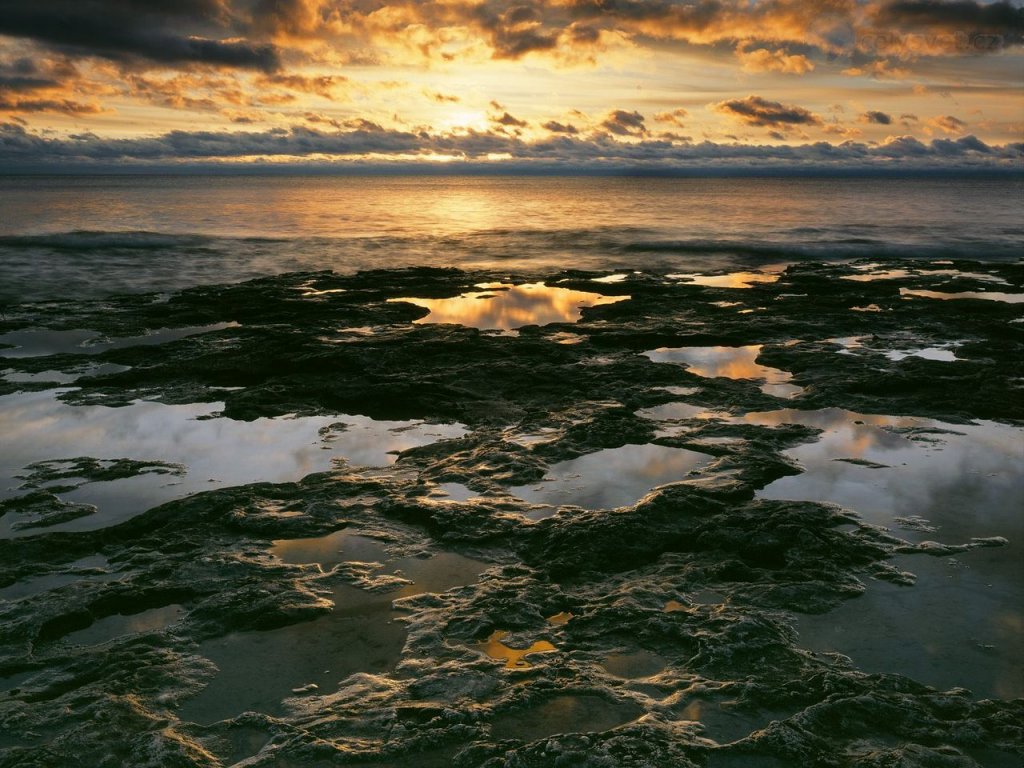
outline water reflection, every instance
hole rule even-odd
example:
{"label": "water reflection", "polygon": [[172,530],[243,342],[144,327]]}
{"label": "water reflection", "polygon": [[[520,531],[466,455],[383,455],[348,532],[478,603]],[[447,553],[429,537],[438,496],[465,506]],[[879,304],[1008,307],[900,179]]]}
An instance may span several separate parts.
{"label": "water reflection", "polygon": [[841,279],[859,282],[870,282],[882,280],[894,280],[920,276],[940,276],[976,280],[1006,285],[1010,284],[1004,279],[994,274],[974,272],[966,272],[955,269],[907,269],[903,268],[887,269],[880,269],[878,264],[857,265],[853,268],[860,270],[862,274],[844,275]]}
{"label": "water reflection", "polygon": [[509,634],[507,631],[497,630],[490,635],[487,640],[474,646],[479,651],[494,659],[504,660],[506,669],[520,669],[529,668],[531,664],[526,657],[534,654],[556,652],[557,648],[549,642],[543,640],[534,642],[526,648],[517,649],[508,646],[501,641]]}
{"label": "water reflection", "polygon": [[994,291],[976,291],[950,292],[918,289],[900,288],[900,296],[911,296],[945,300],[968,299],[988,300],[1014,304],[1019,303],[1024,303],[1024,294],[1009,293]]}
{"label": "water reflection", "polygon": [[275,715],[285,713],[284,699],[294,693],[333,692],[339,682],[357,672],[383,673],[394,669],[400,660],[407,633],[404,625],[396,620],[393,600],[427,592],[439,592],[476,581],[488,564],[452,553],[438,553],[428,558],[412,557],[392,558],[378,540],[341,530],[322,537],[274,541],[270,553],[288,563],[317,563],[324,571],[345,562],[379,563],[370,573],[380,575],[398,572],[413,582],[393,591],[371,592],[341,583],[332,588],[333,611],[312,621],[261,632],[237,632],[201,643],[198,652],[215,663],[219,671],[204,690],[180,708],[181,719],[208,723],[235,716],[245,711],[257,711]]}
{"label": "water reflection", "polygon": [[831,501],[854,509],[871,521],[887,525],[894,517],[923,516],[938,524],[944,533],[955,531],[955,538],[963,541],[975,536],[1007,535],[1007,530],[1021,530],[1018,501],[1024,496],[1024,479],[1019,471],[1024,455],[1024,430],[992,422],[957,426],[929,419],[862,414],[836,409],[808,411],[786,410],[747,414],[741,420],[763,425],[800,424],[824,430],[816,441],[786,451],[805,468],[802,474],[779,479],[760,492],[761,497]]}
{"label": "water reflection", "polygon": [[800,387],[789,383],[793,376],[788,372],[758,364],[756,361],[762,349],[762,344],[737,347],[718,346],[712,347],[696,347],[662,348],[642,353],[654,362],[681,364],[691,373],[708,378],[723,377],[733,379],[762,379],[766,382],[761,387],[763,392],[777,397],[790,398],[797,396],[804,390]]}
{"label": "water reflection", "polygon": [[1024,683],[1014,671],[1020,667],[1024,630],[1017,607],[1024,604],[1024,572],[1014,545],[1024,540],[1024,521],[1020,514],[1020,499],[1024,497],[1024,429],[988,421],[958,426],[931,419],[860,414],[837,409],[807,412],[791,410],[747,414],[743,421],[768,425],[799,423],[825,430],[816,441],[787,451],[804,469],[802,474],[776,480],[757,494],[762,498],[833,502],[854,510],[870,523],[900,527],[899,536],[914,542],[933,538],[953,544],[995,535],[1009,538],[1011,546],[972,551],[959,560],[919,556],[899,558],[899,568],[918,574],[917,584],[911,589],[870,581],[867,594],[819,617],[801,617],[799,627],[803,643],[817,650],[836,650],[851,656],[859,668],[875,671],[895,671],[935,686],[965,685],[981,696],[1024,696]]}
{"label": "water reflection", "polygon": [[711,456],[683,449],[648,444],[644,445],[628,445],[613,449],[606,449],[553,465],[541,483],[529,486],[518,486],[510,489],[511,493],[531,503],[555,506],[572,504],[590,509],[607,509],[633,504],[655,487],[682,480],[711,461]]}
{"label": "water reflection", "polygon": [[[338,458],[362,466],[384,466],[395,461],[394,452],[466,434],[459,424],[432,425],[414,421],[378,421],[360,416],[342,416],[261,418],[248,423],[215,417],[222,403],[171,405],[140,401],[124,407],[70,406],[56,399],[64,389],[0,396],[0,434],[4,435],[5,448],[0,457],[0,499],[19,495],[17,474],[30,463],[77,456],[133,458],[186,465],[186,476],[172,479],[150,474],[107,482],[85,484],[61,498],[98,507],[101,513],[59,525],[59,530],[88,530],[113,524],[160,503],[211,487],[296,480],[314,472],[329,470]],[[0,517],[0,536],[18,535],[10,529],[16,514]]]}
{"label": "water reflection", "polygon": [[495,718],[491,727],[492,737],[497,740],[514,739],[525,741],[534,741],[560,733],[590,733],[606,731],[629,722],[640,716],[644,712],[638,705],[628,700],[612,701],[593,694],[563,694],[538,704],[500,713]]}
{"label": "water reflection", "polygon": [[[178,328],[158,329],[142,336],[106,338],[94,331],[80,329],[66,330],[33,329],[15,331],[0,335],[0,357],[22,358],[63,354],[98,354],[112,350],[138,346],[149,346],[167,343],[191,336],[237,327],[238,323],[227,322],[209,325]],[[1,347],[10,344],[14,349]]]}
{"label": "water reflection", "polygon": [[629,296],[608,296],[533,283],[518,285],[496,283],[477,285],[482,291],[466,293],[456,297],[441,299],[403,298],[390,300],[415,304],[430,310],[430,314],[415,323],[457,324],[484,330],[509,330],[529,325],[541,325],[576,322],[581,316],[581,308],[610,304],[627,300]]}
{"label": "water reflection", "polygon": [[1024,678],[1020,675],[1021,650],[1024,646],[1024,615],[1020,610],[1019,591],[1010,591],[977,570],[977,561],[989,553],[973,552],[963,561],[944,558],[901,557],[896,561],[899,568],[914,572],[918,578],[912,589],[878,581],[869,581],[866,593],[822,615],[797,616],[796,625],[802,646],[820,652],[839,652],[852,658],[858,669],[868,672],[896,672],[941,690],[964,686],[979,698],[1024,698]]}
{"label": "water reflection", "polygon": [[879,350],[868,346],[863,343],[869,336],[851,336],[847,337],[838,337],[827,339],[828,342],[839,345],[843,347],[838,354],[854,354],[853,350],[862,349],[882,354],[889,359],[896,362],[903,360],[909,357],[918,357],[932,361],[953,362],[961,359],[956,356],[954,349],[960,342],[952,342],[936,346],[913,349],[891,350]]}
{"label": "water reflection", "polygon": [[601,665],[612,675],[626,679],[637,679],[650,677],[662,671],[667,665],[667,659],[657,654],[643,650],[633,652],[610,654],[602,660]]}
{"label": "water reflection", "polygon": [[636,411],[637,416],[657,421],[670,420],[705,419],[723,417],[724,412],[709,411],[706,407],[682,402],[672,402]]}
{"label": "water reflection", "polygon": [[82,580],[109,580],[117,577],[118,573],[104,572],[110,565],[106,558],[100,555],[95,555],[79,559],[67,565],[64,571],[27,578],[9,585],[0,589],[0,600],[15,600],[47,591]]}
{"label": "water reflection", "polygon": [[781,272],[785,269],[785,265],[767,266],[763,272],[736,272],[718,275],[709,275],[696,273],[682,274],[668,274],[668,278],[682,281],[686,283],[706,287],[745,289],[750,288],[757,284],[768,284],[778,282]]}
{"label": "water reflection", "polygon": [[129,615],[114,615],[103,618],[95,622],[88,627],[65,636],[61,641],[68,644],[91,645],[103,643],[121,636],[163,630],[180,619],[186,612],[182,605],[173,604],[142,611]]}

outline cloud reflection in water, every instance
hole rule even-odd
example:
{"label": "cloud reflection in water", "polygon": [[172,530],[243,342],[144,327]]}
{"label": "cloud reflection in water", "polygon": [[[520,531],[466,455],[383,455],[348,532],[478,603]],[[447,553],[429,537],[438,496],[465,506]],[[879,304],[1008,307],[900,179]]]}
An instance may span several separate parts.
{"label": "cloud reflection in water", "polygon": [[541,325],[576,322],[580,319],[582,308],[614,303],[627,300],[629,296],[610,296],[532,283],[518,285],[495,283],[478,285],[481,291],[466,293],[456,297],[440,299],[404,298],[391,300],[411,303],[430,310],[430,314],[415,323],[457,324],[484,330],[510,330],[529,325]]}

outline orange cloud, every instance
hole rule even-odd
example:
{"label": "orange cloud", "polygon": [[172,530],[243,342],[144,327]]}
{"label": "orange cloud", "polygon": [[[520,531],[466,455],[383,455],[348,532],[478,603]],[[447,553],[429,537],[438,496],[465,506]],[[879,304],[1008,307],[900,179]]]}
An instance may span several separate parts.
{"label": "orange cloud", "polygon": [[783,50],[770,50],[763,48],[749,49],[742,46],[735,51],[744,71],[757,73],[764,72],[776,72],[799,75],[813,71],[815,67],[814,63],[802,54],[789,55]]}

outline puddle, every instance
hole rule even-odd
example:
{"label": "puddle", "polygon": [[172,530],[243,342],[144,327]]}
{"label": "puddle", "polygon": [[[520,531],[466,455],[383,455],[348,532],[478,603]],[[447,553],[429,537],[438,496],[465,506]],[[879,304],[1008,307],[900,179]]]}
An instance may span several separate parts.
{"label": "puddle", "polygon": [[381,563],[381,567],[375,570],[374,574],[397,574],[415,583],[387,593],[388,601],[425,592],[439,592],[472,582],[489,566],[485,563],[453,553],[440,552],[428,557],[406,557],[396,558],[389,556],[383,543],[378,540],[341,529],[325,536],[273,541],[269,552],[287,564],[318,564],[325,572],[344,562]]}
{"label": "puddle", "polygon": [[934,361],[949,362],[953,362],[959,359],[951,349],[939,347],[929,347],[925,348],[912,350],[890,350],[885,352],[885,356],[891,360],[898,361],[911,357],[917,357]]}
{"label": "puddle", "polygon": [[680,402],[672,402],[636,411],[637,416],[655,421],[692,419],[696,418],[705,419],[721,416],[721,412],[709,411],[706,407]]}
{"label": "puddle", "polygon": [[1005,584],[993,583],[979,565],[987,557],[993,557],[988,551],[971,551],[961,559],[900,556],[895,565],[918,575],[914,587],[903,587],[880,581],[868,581],[865,594],[847,601],[826,614],[798,616],[795,623],[801,646],[820,652],[838,652],[850,657],[858,669],[868,672],[898,673],[941,690],[966,686],[976,697],[1010,699],[1024,697],[1024,677],[1020,674],[1021,650],[1024,646],[1024,613],[1021,609],[1021,592]]}
{"label": "puddle", "polygon": [[1019,499],[1024,497],[1024,481],[1019,472],[1024,456],[1024,430],[991,421],[959,426],[929,419],[860,414],[840,409],[807,411],[785,410],[747,414],[741,420],[761,425],[800,424],[825,430],[815,441],[785,451],[805,469],[802,474],[781,478],[760,491],[760,498],[827,501],[853,509],[870,522],[887,526],[897,517],[923,517],[934,522],[945,539],[966,541],[973,537],[1003,535],[1015,541],[1013,533],[1024,533],[1019,514]]}
{"label": "puddle", "polygon": [[501,641],[510,633],[506,631],[498,630],[491,634],[485,642],[477,644],[473,648],[494,659],[504,660],[506,669],[524,669],[532,666],[531,662],[527,657],[537,654],[554,652],[558,649],[549,642],[543,640],[534,642],[526,648],[519,649],[510,647]]}
{"label": "puddle", "polygon": [[995,291],[974,291],[952,292],[918,289],[900,288],[900,295],[905,297],[910,296],[944,300],[967,299],[974,299],[995,301],[1007,303],[1024,303],[1024,294],[1010,293]]}
{"label": "puddle", "polygon": [[70,384],[83,377],[115,374],[129,370],[129,366],[108,363],[100,365],[94,365],[82,367],[73,372],[67,372],[55,370],[49,370],[36,373],[12,372],[8,371],[2,375],[5,380],[12,383],[41,383]]}
{"label": "puddle", "polygon": [[223,758],[223,765],[231,766],[257,754],[271,741],[273,734],[268,730],[254,726],[241,725],[231,727],[221,734],[211,751]]}
{"label": "puddle", "polygon": [[480,494],[459,483],[450,482],[448,483],[442,483],[437,485],[437,489],[447,500],[461,502],[476,498],[480,498]]}
{"label": "puddle", "polygon": [[632,721],[643,714],[643,709],[631,702],[614,702],[593,694],[567,694],[558,696],[532,706],[499,713],[492,722],[491,729],[492,737],[496,740],[514,739],[526,742],[534,741],[560,733],[593,733],[606,731]]}
{"label": "puddle", "polygon": [[234,717],[247,710],[280,716],[287,711],[282,701],[304,687],[308,693],[332,693],[343,679],[357,672],[383,673],[391,670],[398,664],[406,637],[405,626],[395,620],[396,615],[391,607],[392,593],[376,594],[346,585],[337,585],[332,591],[333,611],[312,621],[261,632],[240,632],[199,643],[198,653],[216,664],[218,671],[206,687],[182,706],[178,714],[182,720],[206,724]]}
{"label": "puddle", "polygon": [[840,276],[841,279],[859,282],[870,282],[882,280],[890,280],[903,279],[920,276],[943,276],[958,279],[969,279],[1006,285],[1007,281],[997,275],[975,272],[964,272],[954,269],[896,269],[880,270],[876,264],[854,266],[854,268],[862,271],[862,274]]}
{"label": "puddle", "polygon": [[648,651],[641,650],[635,652],[610,654],[602,660],[601,665],[612,675],[626,679],[634,679],[647,678],[660,672],[667,666],[667,660],[659,655]]}
{"label": "puddle", "polygon": [[109,567],[109,562],[102,556],[96,555],[80,559],[68,565],[68,571],[59,573],[41,575],[13,583],[0,589],[0,600],[15,600],[49,591],[71,583],[88,579],[99,581],[117,578],[119,574],[113,573],[107,573],[75,572],[75,569],[105,569]]}
{"label": "puddle", "polygon": [[964,544],[972,539],[1003,535],[1011,545],[960,554],[962,565],[949,569],[950,558],[919,556],[900,558],[900,567],[920,576],[915,587],[897,587],[884,582],[870,582],[868,593],[820,617],[801,617],[799,625],[804,641],[817,650],[834,649],[853,657],[860,668],[902,673],[926,683],[941,686],[966,685],[982,696],[1024,695],[1024,681],[1011,670],[1019,667],[1024,640],[1024,622],[1015,606],[1024,605],[1024,575],[1018,547],[1024,536],[1020,502],[1024,495],[1024,430],[990,421],[960,426],[929,419],[858,414],[838,409],[805,412],[789,410],[747,415],[744,420],[762,424],[800,423],[826,430],[815,442],[786,451],[804,467],[803,474],[779,479],[757,493],[760,498],[834,502],[857,512],[867,522],[897,529],[900,537],[916,543],[931,540]]}
{"label": "puddle", "polygon": [[670,274],[666,276],[670,279],[681,281],[686,283],[705,287],[746,289],[758,284],[768,284],[777,282],[784,267],[780,265],[777,272],[739,272],[717,275],[710,275],[694,273],[690,274]]}
{"label": "puddle", "polygon": [[41,670],[30,670],[18,673],[4,677],[0,677],[0,692],[7,692],[19,690],[22,684],[38,674]]}
{"label": "puddle", "polygon": [[774,720],[785,720],[800,710],[764,710],[750,711],[740,710],[732,706],[732,702],[709,701],[701,699],[694,699],[685,703],[678,711],[678,719],[699,722],[704,726],[706,736],[721,744],[727,744],[746,737],[755,732],[762,729]]}
{"label": "puddle", "polygon": [[733,379],[763,379],[765,382],[760,389],[767,394],[782,398],[793,398],[803,391],[801,387],[789,383],[792,377],[789,372],[757,364],[756,360],[762,350],[762,344],[738,347],[717,346],[711,347],[662,348],[642,353],[654,362],[684,365],[690,373],[708,378],[723,377]]}
{"label": "puddle", "polygon": [[451,553],[439,553],[429,558],[389,558],[381,542],[342,530],[323,537],[274,541],[270,553],[289,563],[317,563],[324,571],[344,562],[381,562],[374,574],[398,573],[415,583],[388,592],[369,592],[344,583],[333,587],[331,598],[335,605],[331,613],[313,620],[268,631],[235,633],[201,643],[198,652],[215,663],[219,671],[206,688],[181,707],[180,718],[209,724],[251,710],[279,716],[285,712],[284,698],[296,695],[334,692],[339,682],[356,672],[383,673],[392,670],[399,662],[406,638],[406,627],[398,620],[391,601],[425,592],[439,592],[476,581],[488,564]]}
{"label": "puddle", "polygon": [[443,299],[400,298],[388,300],[415,304],[430,310],[430,314],[415,323],[441,323],[456,324],[486,330],[509,330],[529,325],[541,325],[576,322],[580,319],[582,308],[614,303],[627,300],[629,296],[611,296],[547,286],[541,283],[533,283],[518,285],[499,283],[475,286],[483,290]]}
{"label": "puddle", "polygon": [[685,480],[689,474],[707,465],[712,460],[710,456],[688,450],[648,444],[644,445],[630,445],[599,451],[553,465],[539,484],[509,488],[512,494],[532,503],[556,506],[572,504],[590,509],[608,509],[632,504],[644,497],[650,490],[661,485]]}
{"label": "puddle", "polygon": [[869,346],[862,342],[869,336],[850,336],[848,337],[836,337],[825,340],[842,347],[837,353],[849,355],[854,354],[853,350],[862,349],[881,354],[890,360],[897,362],[910,357],[918,357],[929,360],[945,362],[953,362],[961,359],[956,356],[954,348],[963,342],[951,342],[940,345],[915,349],[893,350],[880,350]]}
{"label": "puddle", "polygon": [[[394,452],[466,434],[461,424],[436,425],[413,421],[377,421],[361,416],[288,417],[263,418],[248,422],[215,417],[222,403],[175,405],[139,401],[121,408],[67,405],[56,398],[62,389],[0,396],[0,434],[4,435],[5,449],[0,458],[0,498],[19,496],[17,475],[32,462],[82,456],[132,458],[186,465],[186,476],[178,478],[149,474],[107,482],[88,483],[61,496],[65,501],[96,505],[100,512],[47,529],[73,531],[90,530],[119,522],[158,504],[212,487],[240,485],[255,482],[285,482],[330,469],[334,460],[343,459],[353,465],[384,466],[394,462]],[[10,527],[20,515],[8,514],[0,518],[0,536],[19,535]]]}
{"label": "puddle", "polygon": [[872,271],[861,274],[841,276],[841,279],[858,282],[872,282],[882,280],[886,280],[903,279],[913,277],[916,273],[903,269],[889,269],[891,270]]}
{"label": "puddle", "polygon": [[92,355],[123,348],[163,344],[191,336],[237,327],[239,323],[228,322],[209,325],[178,328],[160,329],[141,336],[107,338],[96,332],[82,329],[70,330],[19,330],[0,335],[0,344],[12,345],[14,349],[0,348],[0,357],[23,358],[63,354],[73,354]]}
{"label": "puddle", "polygon": [[65,644],[96,645],[127,635],[163,630],[180,619],[187,611],[179,603],[142,611],[138,613],[127,615],[114,615],[105,617],[96,621],[88,627],[71,633],[63,637],[60,642]]}

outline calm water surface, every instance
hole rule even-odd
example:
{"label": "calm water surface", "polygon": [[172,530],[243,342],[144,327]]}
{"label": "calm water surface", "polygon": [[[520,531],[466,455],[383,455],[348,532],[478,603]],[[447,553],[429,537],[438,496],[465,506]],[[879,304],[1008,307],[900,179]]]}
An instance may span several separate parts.
{"label": "calm water surface", "polygon": [[11,301],[57,296],[174,289],[296,270],[333,269],[344,273],[369,268],[428,265],[510,269],[630,269],[661,268],[688,271],[722,267],[757,267],[806,259],[891,256],[964,257],[987,260],[1016,259],[1022,234],[1018,206],[1024,186],[1019,180],[527,178],[102,176],[98,177],[0,177],[0,299]]}

